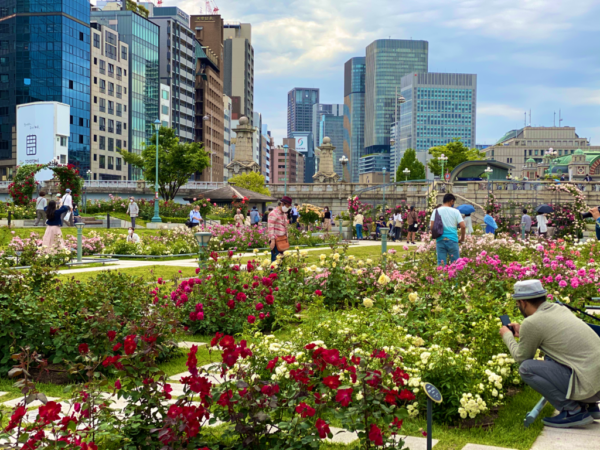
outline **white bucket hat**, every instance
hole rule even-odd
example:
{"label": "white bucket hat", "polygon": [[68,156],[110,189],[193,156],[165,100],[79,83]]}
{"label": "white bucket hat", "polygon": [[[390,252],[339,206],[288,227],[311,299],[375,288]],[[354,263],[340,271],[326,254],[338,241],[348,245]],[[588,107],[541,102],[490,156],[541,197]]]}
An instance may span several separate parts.
{"label": "white bucket hat", "polygon": [[543,287],[539,280],[527,280],[517,282],[514,286],[514,291],[513,298],[517,300],[523,300],[535,298],[547,295],[547,291]]}

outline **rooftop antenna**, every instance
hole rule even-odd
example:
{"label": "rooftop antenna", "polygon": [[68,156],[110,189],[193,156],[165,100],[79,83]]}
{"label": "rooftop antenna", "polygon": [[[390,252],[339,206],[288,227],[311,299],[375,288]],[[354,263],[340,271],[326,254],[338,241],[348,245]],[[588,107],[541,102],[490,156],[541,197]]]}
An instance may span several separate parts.
{"label": "rooftop antenna", "polygon": [[561,111],[559,108],[559,127],[562,127],[562,121],[565,119],[562,119],[561,115]]}

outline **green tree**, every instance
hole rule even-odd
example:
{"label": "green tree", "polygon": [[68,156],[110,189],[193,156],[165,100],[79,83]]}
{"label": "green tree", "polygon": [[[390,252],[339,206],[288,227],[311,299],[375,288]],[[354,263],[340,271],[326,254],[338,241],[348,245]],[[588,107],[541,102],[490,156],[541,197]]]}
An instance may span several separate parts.
{"label": "green tree", "polygon": [[[422,180],[426,178],[425,169],[424,164],[419,161],[416,156],[416,150],[412,149],[407,149],[397,169],[396,174],[396,182],[408,180]],[[410,171],[407,177],[403,172],[407,167]]]}
{"label": "green tree", "polygon": [[270,191],[265,184],[265,177],[257,172],[249,172],[251,173],[242,174],[234,176],[229,179],[229,183],[236,186],[241,188],[250,190],[264,195],[270,195]]}
{"label": "green tree", "polygon": [[443,154],[449,159],[444,164],[444,170],[450,172],[457,166],[465,161],[480,160],[485,159],[485,154],[475,148],[470,149],[461,142],[459,138],[455,138],[453,141],[443,146],[433,147],[429,149],[429,153],[432,157],[428,164],[428,166],[435,175],[441,176],[441,163],[437,158]]}
{"label": "green tree", "polygon": [[[165,201],[173,200],[182,185],[186,184],[194,173],[201,172],[211,165],[208,153],[204,151],[203,145],[198,143],[180,143],[173,130],[162,126],[159,130],[159,175],[158,179],[159,193]],[[140,155],[117,149],[126,162],[142,170],[145,180],[150,183],[155,184],[156,150],[156,145],[147,145]],[[150,142],[156,142],[156,134],[154,134]]]}

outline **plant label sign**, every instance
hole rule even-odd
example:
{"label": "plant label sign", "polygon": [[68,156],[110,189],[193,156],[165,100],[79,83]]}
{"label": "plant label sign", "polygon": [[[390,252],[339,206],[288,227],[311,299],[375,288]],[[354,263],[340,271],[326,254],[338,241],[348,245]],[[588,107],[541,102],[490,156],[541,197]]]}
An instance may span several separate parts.
{"label": "plant label sign", "polygon": [[438,389],[433,385],[430,383],[425,383],[424,386],[425,392],[428,397],[433,401],[437,403],[441,403],[443,400],[442,396]]}

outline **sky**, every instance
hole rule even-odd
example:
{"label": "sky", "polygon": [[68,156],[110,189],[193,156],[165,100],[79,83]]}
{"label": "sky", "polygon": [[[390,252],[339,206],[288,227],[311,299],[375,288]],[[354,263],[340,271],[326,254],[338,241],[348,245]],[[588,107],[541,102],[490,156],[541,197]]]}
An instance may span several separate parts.
{"label": "sky", "polygon": [[[345,61],[355,56],[364,56],[367,45],[378,39],[416,39],[429,41],[429,72],[472,73],[478,75],[477,144],[493,144],[509,130],[524,127],[524,112],[531,113],[531,126],[553,126],[555,112],[557,126],[560,109],[563,120],[562,126],[574,126],[579,136],[589,138],[592,145],[600,145],[600,14],[600,0],[422,0],[410,2],[389,0],[215,0],[223,19],[252,23],[252,42],[255,53],[255,110],[261,113],[277,144],[286,136],[287,110],[287,93],[294,87],[319,87],[321,103],[343,103],[343,70]],[[201,14],[205,0],[163,0],[163,6],[178,6],[189,14]]]}

